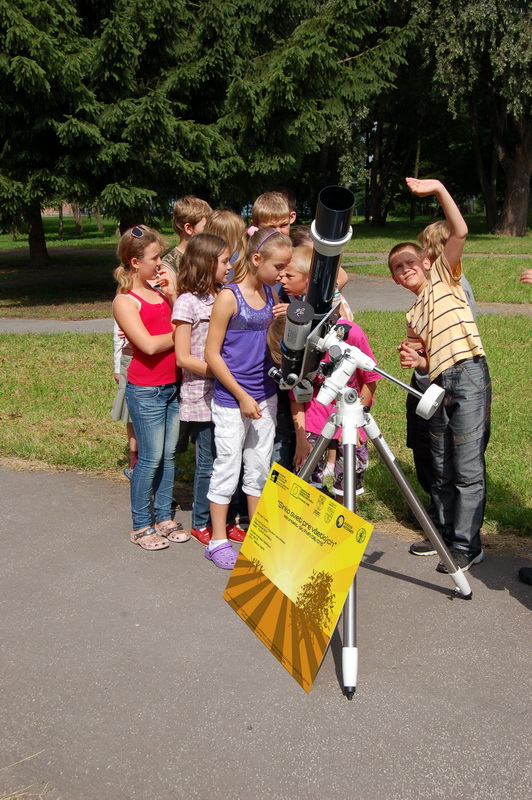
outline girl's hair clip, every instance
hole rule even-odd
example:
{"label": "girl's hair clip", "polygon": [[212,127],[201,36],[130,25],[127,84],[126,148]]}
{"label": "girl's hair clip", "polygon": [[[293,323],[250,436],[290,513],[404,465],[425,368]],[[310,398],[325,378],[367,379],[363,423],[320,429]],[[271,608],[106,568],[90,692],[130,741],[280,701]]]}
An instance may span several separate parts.
{"label": "girl's hair clip", "polygon": [[259,229],[257,226],[251,225],[246,231],[249,237],[253,236]]}

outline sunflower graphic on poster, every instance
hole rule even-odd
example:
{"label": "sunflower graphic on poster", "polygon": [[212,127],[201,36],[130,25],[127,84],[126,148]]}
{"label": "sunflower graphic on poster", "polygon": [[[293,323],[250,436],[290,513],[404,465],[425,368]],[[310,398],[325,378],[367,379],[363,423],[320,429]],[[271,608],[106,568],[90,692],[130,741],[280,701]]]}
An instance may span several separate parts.
{"label": "sunflower graphic on poster", "polygon": [[223,597],[301,686],[309,693],[335,627],[374,526],[355,514],[274,462]]}

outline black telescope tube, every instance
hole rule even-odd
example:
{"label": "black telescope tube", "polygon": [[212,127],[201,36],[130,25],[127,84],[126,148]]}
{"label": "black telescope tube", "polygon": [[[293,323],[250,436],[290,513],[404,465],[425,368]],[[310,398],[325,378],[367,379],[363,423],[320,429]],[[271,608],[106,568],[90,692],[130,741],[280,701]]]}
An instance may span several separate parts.
{"label": "black telescope tube", "polygon": [[350,227],[355,199],[353,194],[349,189],[339,186],[330,186],[321,190],[318,199],[315,221],[317,233],[324,238],[331,240],[343,239]]}
{"label": "black telescope tube", "polygon": [[314,246],[314,251],[310,269],[308,290],[306,300],[314,309],[314,328],[319,322],[330,311],[337,280],[337,275],[342,251],[351,236],[350,226],[355,200],[353,193],[347,188],[339,186],[330,186],[320,190],[315,218],[311,230]]}

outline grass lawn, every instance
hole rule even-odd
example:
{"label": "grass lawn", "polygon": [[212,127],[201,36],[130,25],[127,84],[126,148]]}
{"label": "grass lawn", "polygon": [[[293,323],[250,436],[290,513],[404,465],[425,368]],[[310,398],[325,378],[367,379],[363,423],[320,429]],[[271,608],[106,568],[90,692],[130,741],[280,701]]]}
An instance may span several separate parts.
{"label": "grass lawn", "polygon": [[[11,235],[0,235],[0,316],[20,318],[87,319],[110,317],[115,287],[112,272],[117,263],[115,252],[117,241],[114,221],[105,223],[104,233],[98,233],[94,220],[85,224],[85,234],[75,236],[72,218],[65,218],[64,241],[57,240],[57,218],[46,217],[44,221],[48,244],[54,262],[52,268],[37,271],[30,269],[27,235],[22,235],[16,242]],[[531,303],[532,288],[518,281],[519,274],[532,264],[532,233],[520,239],[491,236],[482,231],[482,221],[476,218],[468,221],[472,232],[467,241],[464,268],[478,302]],[[391,221],[385,229],[377,229],[359,222],[354,222],[354,236],[344,255],[343,263],[349,273],[389,276],[385,255],[396,242],[414,239],[427,220],[420,219],[414,222]],[[171,245],[176,240],[169,222],[164,222],[160,226]],[[374,253],[369,258],[359,253]]]}
{"label": "grass lawn", "polygon": [[[388,221],[385,228],[375,228],[359,220],[353,220],[353,239],[346,249],[350,252],[387,253],[395,244],[405,241],[417,241],[417,236],[422,229],[433,220],[426,217],[420,217],[413,221],[393,220]],[[484,219],[479,217],[465,217],[470,231],[466,242],[465,253],[492,254],[532,254],[532,230],[528,229],[526,237],[512,237],[493,235],[486,232]]]}
{"label": "grass lawn", "polygon": [[[417,235],[432,219],[426,216],[419,216],[413,221],[400,220],[392,218],[388,221],[385,228],[377,228],[365,223],[362,218],[353,218],[353,239],[347,250],[355,252],[387,252],[397,242],[416,239]],[[116,220],[103,218],[104,230],[99,233],[94,219],[84,218],[84,234],[75,234],[73,217],[64,217],[63,240],[58,239],[58,217],[44,217],[43,220],[47,244],[51,247],[84,248],[115,248],[118,240],[116,233]],[[532,254],[532,231],[528,230],[526,236],[518,238],[492,235],[486,231],[484,217],[465,217],[469,228],[469,234],[466,246],[466,253],[496,254],[506,253],[517,254]],[[15,238],[10,234],[0,234],[0,250],[28,250],[28,231],[22,226],[20,235]],[[170,219],[154,221],[156,226],[171,244],[176,237]],[[300,224],[309,224],[308,219]]]}
{"label": "grass lawn", "polygon": [[[0,451],[3,456],[38,460],[60,468],[119,473],[127,461],[124,425],[110,421],[110,411],[115,389],[112,373],[112,342],[109,334],[13,335],[0,335],[0,361],[3,378],[0,388]],[[488,502],[485,527],[491,533],[532,535],[532,480],[530,456],[531,442],[528,406],[523,400],[529,393],[529,321],[522,317],[481,317],[481,333],[488,353],[493,385],[493,415],[492,436],[488,452]],[[377,423],[408,477],[415,483],[411,454],[405,447],[405,392],[384,379],[379,384],[374,411]],[[405,502],[373,451],[366,481],[366,493],[360,498],[359,509],[361,515],[372,521],[401,519],[404,514]],[[395,348],[405,324],[402,312],[366,312],[357,315],[357,320],[365,329],[379,363],[388,372],[408,380],[409,376],[401,373]],[[186,471],[191,472],[192,455],[190,451],[177,461]]]}
{"label": "grass lawn", "polygon": [[[0,386],[0,444],[2,456],[38,460],[59,468],[120,473],[127,459],[124,426],[112,422],[109,414],[115,388],[112,372],[112,338],[107,334],[39,336],[0,335],[0,358],[3,380]],[[65,218],[64,241],[57,240],[57,218],[44,218],[47,241],[52,250],[54,266],[42,272],[29,270],[27,234],[14,241],[10,235],[0,236],[0,316],[34,318],[79,319],[110,317],[114,286],[112,272],[117,263],[115,221],[106,221],[103,234],[98,232],[94,221],[86,222],[83,236],[74,235],[73,219]],[[529,321],[526,317],[482,316],[478,322],[488,355],[494,390],[492,436],[487,456],[489,486],[485,528],[493,533],[532,534],[532,478],[530,462],[531,439],[527,400],[530,384]],[[532,264],[532,259],[518,257],[532,254],[532,234],[519,239],[486,235],[480,218],[468,219],[470,229],[463,266],[479,302],[531,303],[532,289],[516,280],[521,271]],[[349,272],[389,276],[383,255],[398,241],[413,240],[428,220],[421,218],[413,222],[391,220],[385,231],[354,221],[354,237],[343,259]],[[405,393],[385,380],[380,381],[374,414],[384,436],[417,489],[410,453],[405,447]],[[360,513],[372,521],[401,519],[406,504],[374,452],[366,481],[366,492],[359,502]],[[409,381],[400,371],[395,347],[404,329],[404,313],[376,312],[358,313],[357,320],[365,329],[382,368]],[[193,472],[193,456],[190,452],[178,458],[187,475]],[[161,226],[170,243],[174,240],[170,221]],[[375,257],[360,256],[356,253],[373,253]]]}

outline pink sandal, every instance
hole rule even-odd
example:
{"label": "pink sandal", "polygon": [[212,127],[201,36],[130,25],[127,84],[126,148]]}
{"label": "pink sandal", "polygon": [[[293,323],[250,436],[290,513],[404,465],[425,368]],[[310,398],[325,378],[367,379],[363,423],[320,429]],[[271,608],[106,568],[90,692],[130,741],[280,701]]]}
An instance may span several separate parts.
{"label": "pink sandal", "polygon": [[170,521],[155,524],[155,531],[162,537],[168,539],[168,541],[176,543],[184,543],[190,539],[190,534],[186,531],[184,531],[181,523],[176,523],[170,520]]}
{"label": "pink sandal", "polygon": [[[152,526],[137,532],[133,531],[130,535],[130,541],[135,544],[138,544],[143,550],[153,551],[165,549],[169,547],[169,543],[157,533]],[[143,537],[150,537],[149,539]]]}

